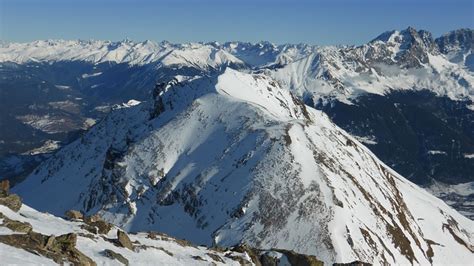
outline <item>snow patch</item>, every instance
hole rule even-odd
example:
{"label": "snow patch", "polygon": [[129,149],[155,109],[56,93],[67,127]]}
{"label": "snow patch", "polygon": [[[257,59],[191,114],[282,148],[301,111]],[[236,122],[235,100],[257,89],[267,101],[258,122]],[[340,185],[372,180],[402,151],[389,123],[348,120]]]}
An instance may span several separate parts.
{"label": "snow patch", "polygon": [[50,153],[60,148],[60,141],[52,140],[46,140],[42,146],[29,151],[22,154],[35,155],[47,153]]}
{"label": "snow patch", "polygon": [[102,74],[102,72],[98,72],[90,74],[85,73],[87,74],[82,74],[81,78],[82,77],[84,79],[92,77],[98,76]]}
{"label": "snow patch", "polygon": [[63,85],[55,85],[56,88],[63,90],[70,90],[71,88],[71,86]]}
{"label": "snow patch", "polygon": [[427,153],[431,155],[446,155],[447,153],[445,151],[437,150],[429,150]]}
{"label": "snow patch", "polygon": [[357,140],[365,144],[370,145],[375,145],[379,142],[377,142],[375,136],[354,136]]}

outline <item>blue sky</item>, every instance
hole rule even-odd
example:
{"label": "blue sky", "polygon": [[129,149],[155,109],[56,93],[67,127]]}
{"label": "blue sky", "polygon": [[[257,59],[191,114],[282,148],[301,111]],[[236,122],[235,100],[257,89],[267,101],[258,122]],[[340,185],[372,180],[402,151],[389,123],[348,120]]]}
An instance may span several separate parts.
{"label": "blue sky", "polygon": [[149,39],[156,41],[168,40],[172,42],[240,40],[253,42],[263,40],[279,43],[308,43],[325,45],[330,44],[359,44],[369,41],[383,31],[394,29],[402,29],[411,25],[418,29],[427,29],[437,36],[450,30],[465,27],[473,28],[474,20],[473,0],[324,0],[320,1],[298,0],[219,0],[84,0],[80,1],[66,0],[0,0],[0,39],[8,41],[30,41],[40,39],[96,39],[119,40],[127,38],[138,41]]}

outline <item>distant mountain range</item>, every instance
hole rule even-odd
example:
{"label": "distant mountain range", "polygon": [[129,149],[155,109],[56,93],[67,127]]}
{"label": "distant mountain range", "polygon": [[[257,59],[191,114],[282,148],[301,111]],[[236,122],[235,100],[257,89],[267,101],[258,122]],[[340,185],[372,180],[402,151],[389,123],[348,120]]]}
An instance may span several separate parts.
{"label": "distant mountain range", "polygon": [[314,255],[324,262],[348,262],[356,260],[394,264],[469,262],[473,257],[473,221],[462,216],[406,179],[423,186],[467,217],[474,218],[474,122],[473,29],[460,29],[434,39],[429,32],[408,28],[401,31],[390,31],[361,46],[322,47],[303,44],[276,45],[266,42],[253,44],[239,42],[178,44],[146,42],[66,41],[39,41],[25,44],[5,43],[0,48],[0,75],[2,116],[0,138],[1,174],[19,183],[13,188],[31,207],[58,215],[75,208],[89,215],[98,213],[105,219],[130,231],[158,230],[199,244],[229,246],[245,243],[261,249],[278,248]]}
{"label": "distant mountain range", "polygon": [[[72,41],[52,40],[27,43],[2,43],[0,50],[0,74],[2,111],[0,141],[0,176],[22,179],[51,152],[51,143],[68,143],[104,116],[113,106],[132,99],[146,100],[155,83],[179,75],[210,75],[226,67],[248,71],[263,71],[310,106],[323,110],[340,126],[361,140],[386,163],[405,176],[419,184],[430,187],[435,194],[444,198],[468,216],[472,215],[474,152],[473,99],[473,29],[458,29],[433,40],[430,32],[408,28],[401,31],[387,31],[363,46],[322,47],[303,44],[275,45],[266,41],[254,44],[240,42],[179,44],[146,42]],[[38,149],[47,153],[37,153]]]}

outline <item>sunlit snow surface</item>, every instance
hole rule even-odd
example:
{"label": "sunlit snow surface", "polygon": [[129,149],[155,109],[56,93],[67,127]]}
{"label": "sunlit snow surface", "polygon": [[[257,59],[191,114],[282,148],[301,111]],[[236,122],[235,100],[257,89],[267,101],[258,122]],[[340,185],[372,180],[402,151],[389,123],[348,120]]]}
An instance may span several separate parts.
{"label": "sunlit snow surface", "polygon": [[[0,212],[10,219],[18,221],[30,223],[33,227],[33,231],[47,236],[52,235],[58,236],[63,234],[72,233],[78,234],[76,248],[99,265],[122,265],[117,261],[103,255],[103,251],[107,249],[111,250],[125,257],[131,265],[156,265],[157,263],[161,265],[210,265],[214,263],[218,265],[240,265],[238,262],[207,248],[203,247],[188,246],[180,244],[173,239],[162,235],[157,235],[155,239],[149,239],[147,233],[128,234],[132,242],[138,241],[142,245],[148,246],[146,248],[136,248],[134,251],[114,245],[111,241],[106,241],[101,235],[92,235],[87,231],[81,228],[81,222],[67,221],[49,214],[41,213],[25,205],[23,205],[20,211],[16,213],[4,206],[0,204]],[[54,261],[36,254],[14,247],[0,243],[0,265],[56,265]],[[0,235],[6,235],[15,234],[12,231],[0,225]],[[116,240],[117,228],[113,228],[105,237]],[[229,254],[239,256],[249,260],[248,255],[229,251]],[[219,262],[210,257],[209,254],[219,257],[223,261]],[[203,260],[195,260],[197,255]]]}
{"label": "sunlit snow surface", "polygon": [[263,74],[245,74],[229,68],[217,77],[181,77],[160,86],[153,101],[118,108],[83,137],[59,151],[15,189],[27,203],[40,210],[60,215],[69,209],[78,209],[91,213],[99,213],[107,219],[132,231],[156,230],[201,244],[233,245],[242,242],[263,248],[282,248],[315,255],[326,262],[347,262],[358,260],[382,264],[434,263],[438,264],[469,263],[474,259],[472,251],[474,222],[462,216],[441,201],[397,174],[377,159],[368,149],[335,125],[322,113],[304,105],[274,80]]}
{"label": "sunlit snow surface", "polygon": [[[205,45],[197,43],[181,44],[158,43],[147,41],[138,43],[130,41],[115,42],[103,41],[79,41],[50,40],[46,41],[37,41],[30,43],[12,43],[0,45],[0,62],[15,62],[19,63],[49,61],[49,62],[68,61],[84,61],[94,63],[110,62],[119,63],[128,63],[134,65],[142,65],[155,62],[159,62],[165,65],[184,65],[201,67],[205,66],[214,67],[221,64],[243,64],[243,62],[232,55],[211,45]],[[101,75],[101,72],[88,74],[86,72],[81,78],[88,78]]]}
{"label": "sunlit snow surface", "polygon": [[[97,64],[105,62],[122,63],[133,65],[142,65],[154,63],[166,67],[190,67],[202,70],[230,65],[266,69],[267,73],[274,77],[285,87],[293,91],[299,96],[312,97],[316,100],[322,97],[334,97],[347,103],[362,93],[370,93],[383,94],[392,90],[428,89],[439,95],[447,96],[453,99],[474,98],[474,78],[466,67],[453,59],[452,53],[445,55],[425,47],[420,36],[400,38],[408,34],[407,30],[400,32],[396,31],[384,33],[378,39],[358,47],[321,47],[302,44],[298,45],[276,45],[266,42],[256,44],[236,42],[222,44],[214,43],[201,43],[173,44],[166,42],[156,43],[151,41],[135,42],[127,40],[119,42],[101,41],[71,41],[59,40],[37,41],[29,43],[5,43],[0,46],[0,62],[14,62],[18,63],[35,62],[83,61]],[[408,63],[397,58],[406,48],[405,38],[426,49],[427,54],[413,55],[415,61],[417,56],[428,56],[428,62],[424,63],[420,62],[418,66],[401,67]],[[83,78],[89,78],[103,73],[84,73]]]}

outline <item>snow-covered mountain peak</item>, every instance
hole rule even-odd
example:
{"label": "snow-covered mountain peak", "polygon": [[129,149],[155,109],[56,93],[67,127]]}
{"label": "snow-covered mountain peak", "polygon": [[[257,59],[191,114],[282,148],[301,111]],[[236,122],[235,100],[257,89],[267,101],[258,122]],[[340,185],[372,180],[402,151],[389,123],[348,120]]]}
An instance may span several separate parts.
{"label": "snow-covered mountain peak", "polygon": [[0,62],[10,61],[18,63],[39,62],[80,61],[95,64],[110,62],[129,64],[130,67],[152,65],[148,70],[157,72],[159,76],[179,73],[183,75],[196,75],[217,71],[228,66],[238,69],[259,69],[265,71],[278,80],[283,88],[291,90],[298,97],[315,102],[329,98],[336,98],[349,103],[363,93],[383,94],[392,90],[429,90],[438,95],[448,96],[454,99],[473,98],[473,80],[470,72],[474,67],[474,57],[471,53],[473,43],[472,30],[465,29],[457,31],[440,38],[435,42],[429,32],[410,28],[399,31],[390,31],[382,34],[369,43],[357,47],[351,46],[339,47],[333,46],[325,47],[303,44],[276,45],[269,42],[249,43],[243,42],[174,44],[167,42],[156,43],[151,41],[140,42],[124,41],[119,42],[99,41],[40,41],[29,43],[15,43],[5,44],[0,47]]}
{"label": "snow-covered mountain peak", "polygon": [[288,90],[281,88],[279,84],[273,79],[263,74],[253,74],[241,72],[228,67],[219,74],[214,76],[196,76],[192,77],[178,76],[166,82],[158,84],[155,88],[154,93],[154,104],[152,116],[156,116],[167,110],[176,112],[186,108],[199,98],[209,94],[217,94],[221,97],[225,98],[229,101],[242,103],[260,112],[277,120],[291,120],[295,119],[310,120],[309,115],[301,101],[292,95]]}
{"label": "snow-covered mountain peak", "polygon": [[195,67],[199,69],[206,69],[207,67],[216,68],[220,66],[225,66],[232,65],[237,66],[241,65],[242,67],[245,63],[231,54],[224,51],[216,48],[210,45],[206,45],[195,43],[185,44],[184,46],[177,49],[174,49],[164,56],[159,62],[163,64],[169,66],[182,66]]}
{"label": "snow-covered mountain peak", "polygon": [[166,42],[157,43],[152,41],[136,42],[126,40],[117,42],[103,41],[82,41],[49,40],[45,41],[37,41],[29,43],[11,43],[5,44],[0,47],[0,61],[21,63],[34,62],[82,61],[89,62],[96,64],[105,62],[124,63],[132,65],[143,65],[153,63],[159,63],[166,66],[180,66],[195,67],[200,69],[215,68],[221,65],[243,65],[244,63],[232,55],[224,51],[209,44],[198,43],[178,44],[173,44]]}
{"label": "snow-covered mountain peak", "polygon": [[395,63],[405,68],[422,67],[423,64],[429,63],[428,53],[435,55],[439,53],[438,49],[430,32],[423,30],[418,31],[412,27],[408,27],[407,29],[400,31],[395,30],[386,32],[380,35],[366,45],[372,57],[369,59],[375,59],[389,64],[391,63]]}
{"label": "snow-covered mountain peak", "polygon": [[234,99],[253,105],[270,114],[276,119],[309,119],[305,106],[287,90],[281,88],[276,81],[262,74],[247,74],[227,68],[225,72],[218,77],[216,88],[219,93],[230,96]]}
{"label": "snow-covered mountain peak", "polygon": [[371,42],[357,47],[318,47],[300,56],[291,56],[289,60],[278,67],[267,71],[284,86],[306,101],[313,102],[325,101],[329,98],[335,98],[346,103],[350,103],[359,96],[367,93],[384,94],[394,90],[428,90],[440,96],[447,96],[453,99],[472,99],[474,95],[474,81],[472,75],[469,71],[469,67],[474,61],[470,53],[463,53],[456,57],[460,60],[454,61],[455,55],[451,56],[440,53],[437,45],[433,40],[430,33],[422,30],[417,31],[411,27],[402,31],[392,31],[384,33]]}
{"label": "snow-covered mountain peak", "polygon": [[259,248],[273,247],[293,250],[307,254],[314,254],[326,262],[366,261],[393,264],[468,261],[472,259],[472,222],[400,176],[378,160],[369,150],[331,122],[326,115],[302,104],[270,78],[262,74],[250,74],[228,69],[216,75],[191,77],[180,76],[156,86],[153,101],[115,110],[80,139],[62,149],[14,189],[32,206],[58,215],[69,209],[78,209],[90,214],[99,213],[107,220],[123,226],[131,231],[157,230],[198,243],[229,246],[239,243],[246,243]]}
{"label": "snow-covered mountain peak", "polygon": [[225,42],[220,48],[234,55],[244,61],[251,66],[260,66],[268,64],[273,63],[280,52],[280,48],[278,46],[268,42],[251,43],[245,42]]}
{"label": "snow-covered mountain peak", "polygon": [[0,61],[10,61],[19,63],[34,62],[38,61],[43,62],[70,61],[85,61],[95,63],[108,62],[117,62],[115,63],[129,62],[132,64],[149,63],[150,53],[157,52],[163,49],[158,44],[150,42],[146,43],[135,43],[131,41],[109,42],[111,41],[97,41],[91,40],[87,41],[81,40],[72,41],[62,40],[48,40],[46,41],[37,41],[30,43],[12,43],[4,45],[0,49]]}
{"label": "snow-covered mountain peak", "polygon": [[409,27],[400,31],[396,30],[388,31],[383,33],[369,43],[374,43],[378,41],[388,44],[394,44],[398,43],[402,49],[406,49],[414,45],[422,45],[426,47],[430,47],[433,42],[433,38],[431,33],[427,31],[423,30],[417,31],[414,27]]}
{"label": "snow-covered mountain peak", "polygon": [[449,32],[436,39],[441,51],[444,53],[448,53],[452,51],[467,50],[465,51],[474,49],[474,29],[463,28],[465,29],[460,29]]}
{"label": "snow-covered mountain peak", "polygon": [[440,50],[451,62],[459,64],[465,66],[469,71],[474,72],[474,29],[459,29],[445,34],[435,40]]}

